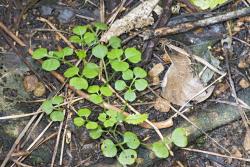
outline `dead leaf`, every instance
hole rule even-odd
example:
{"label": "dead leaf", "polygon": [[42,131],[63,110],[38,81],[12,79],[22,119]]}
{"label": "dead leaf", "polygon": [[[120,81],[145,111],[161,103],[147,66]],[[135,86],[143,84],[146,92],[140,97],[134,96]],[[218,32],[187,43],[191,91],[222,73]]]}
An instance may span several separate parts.
{"label": "dead leaf", "polygon": [[26,92],[30,92],[34,90],[35,89],[38,82],[38,80],[36,76],[34,75],[28,75],[30,76],[25,76],[24,80],[23,81],[23,85],[25,89]]}
{"label": "dead leaf", "polygon": [[219,95],[223,93],[229,88],[230,88],[229,84],[226,82],[224,83],[218,83],[216,86],[214,93],[214,95],[218,96]]}
{"label": "dead leaf", "polygon": [[[204,87],[199,78],[193,74],[193,71],[191,65],[191,61],[186,55],[178,53],[178,54],[174,55],[170,55],[171,60],[172,64],[171,65],[166,73],[162,82],[162,96],[166,99],[171,103],[176,104],[181,106],[185,104],[187,101],[191,99],[201,91],[205,88]],[[211,94],[214,88],[210,87],[210,91],[209,89],[208,92],[205,91],[193,99],[193,101],[200,102],[201,102],[208,98]]]}
{"label": "dead leaf", "polygon": [[244,89],[250,87],[250,84],[246,79],[242,78],[239,83],[239,85],[242,86],[240,87]]}
{"label": "dead leaf", "polygon": [[244,141],[243,146],[245,150],[246,151],[250,151],[250,130],[248,129],[246,133]]}
{"label": "dead leaf", "polygon": [[153,85],[158,85],[160,83],[160,79],[159,77],[160,73],[164,70],[164,66],[160,63],[159,63],[155,65],[151,68],[151,69],[148,74],[149,74],[150,79]]}
{"label": "dead leaf", "polygon": [[146,26],[150,25],[154,23],[154,20],[152,16],[151,15],[150,17],[151,13],[157,4],[158,4],[159,0],[148,0],[143,2],[135,8],[122,18],[117,20],[113,23],[108,31],[101,37],[101,41],[103,42],[107,42],[112,36],[119,36],[124,33],[128,32],[131,30],[138,28],[142,28]]}
{"label": "dead leaf", "polygon": [[38,82],[36,85],[36,87],[33,93],[36,97],[40,97],[44,95],[46,91],[46,89],[43,83],[42,82]]}
{"label": "dead leaf", "polygon": [[154,107],[155,109],[161,112],[168,112],[170,109],[170,103],[165,99],[161,98],[157,98],[155,102]]}

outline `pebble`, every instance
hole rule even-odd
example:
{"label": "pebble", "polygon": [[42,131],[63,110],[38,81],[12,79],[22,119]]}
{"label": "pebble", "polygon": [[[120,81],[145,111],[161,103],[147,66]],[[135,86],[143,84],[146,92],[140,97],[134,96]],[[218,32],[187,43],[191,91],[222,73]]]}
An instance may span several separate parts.
{"label": "pebble", "polygon": [[23,85],[26,92],[33,92],[31,91],[35,90],[36,86],[38,82],[38,80],[36,76],[34,75],[28,75],[30,76],[25,76],[24,80],[23,81]]}
{"label": "pebble", "polygon": [[46,89],[43,83],[42,82],[38,82],[35,89],[33,93],[36,97],[40,97],[44,95],[46,91]]}

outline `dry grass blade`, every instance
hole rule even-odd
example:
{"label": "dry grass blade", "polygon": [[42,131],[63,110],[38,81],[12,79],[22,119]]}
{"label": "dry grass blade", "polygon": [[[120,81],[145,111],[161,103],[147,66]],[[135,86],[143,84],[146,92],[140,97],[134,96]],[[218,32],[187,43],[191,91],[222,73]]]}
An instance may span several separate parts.
{"label": "dry grass blade", "polygon": [[38,112],[24,114],[14,115],[0,117],[0,120],[17,119],[18,118],[28,117],[31,116],[36,115],[42,112],[43,111],[36,111]]}

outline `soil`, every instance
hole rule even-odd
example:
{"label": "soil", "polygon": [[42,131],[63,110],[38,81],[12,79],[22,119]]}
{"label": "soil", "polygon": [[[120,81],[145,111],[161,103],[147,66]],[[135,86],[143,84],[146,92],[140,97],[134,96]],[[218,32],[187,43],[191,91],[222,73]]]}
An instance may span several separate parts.
{"label": "soil", "polygon": [[[59,1],[40,0],[37,4],[35,0],[21,2],[14,0],[12,1],[0,1],[0,20],[13,32],[18,30],[19,34],[32,49],[42,46],[46,46],[50,50],[54,50],[67,45],[59,39],[55,32],[47,30],[49,26],[37,20],[37,17],[44,17],[51,21],[60,31],[61,29],[66,37],[70,36],[72,27],[79,25],[90,23],[93,19],[98,21],[100,16],[98,7],[99,5],[99,0],[84,1],[80,0],[70,1],[63,0]],[[43,71],[38,63],[30,58],[26,53],[20,58],[8,44],[0,30],[0,117],[9,115],[29,113],[34,112],[39,108],[40,104],[39,100],[43,100],[51,94],[47,88],[46,94],[41,97],[37,97],[31,92],[24,91],[23,80],[27,75],[34,75],[34,71],[39,74],[45,84],[56,88],[60,88],[60,83],[49,74]],[[68,133],[71,141],[64,148],[63,166],[120,166],[115,159],[105,158],[102,154],[100,148],[100,140],[91,140],[85,128],[76,128],[72,122],[73,116],[68,119]],[[227,32],[227,23],[220,23],[202,29],[172,36],[168,38],[175,41],[180,42],[194,52],[205,55],[210,53],[218,60],[223,71],[227,71],[221,43],[219,42]],[[222,158],[215,156],[187,151],[177,148],[174,152],[175,156],[165,160],[155,159],[153,166],[167,167],[170,166],[182,166],[195,167],[193,166],[206,167],[210,166],[219,167],[225,166],[227,167],[250,166],[249,162],[235,160]],[[208,133],[212,137],[236,156],[243,157],[249,160],[250,154],[243,147],[244,136],[246,131],[241,119],[224,126],[214,129]],[[244,69],[238,68],[239,61],[250,55],[249,39],[250,31],[250,22],[244,22],[238,28],[242,28],[240,32],[235,32],[235,37],[248,42],[248,46],[237,40],[232,41],[233,54],[229,61],[230,66],[232,70],[232,77],[237,91],[242,90],[238,82],[243,78],[250,80],[249,69]],[[55,132],[57,132],[59,127],[59,123],[54,123],[44,135],[44,139],[49,138],[43,143],[26,158],[22,163],[36,166],[49,166],[54,149],[56,138]],[[10,120],[0,120],[0,162],[4,159],[17,137],[31,118],[27,117],[25,118]],[[143,105],[135,105],[135,108],[142,113],[149,113],[149,120],[157,121],[161,121],[165,120],[175,113],[172,111],[163,113],[156,110],[150,102],[154,101],[156,97],[151,91],[147,90],[138,95],[138,100],[134,103],[147,103]],[[194,148],[224,154],[211,140],[203,136],[201,136],[189,143],[189,148]],[[154,130],[140,128],[139,126],[123,125],[122,130],[129,130],[134,132],[138,135],[140,139],[159,139]],[[210,100],[228,100],[231,95],[231,90],[228,88],[217,94],[214,93],[210,99],[198,104],[194,104],[193,108],[204,108],[213,102]],[[164,52],[160,45],[156,45],[152,59],[147,64],[143,66],[146,70],[150,70],[154,64],[163,63],[162,56]],[[32,133],[28,143],[33,142],[36,138],[49,123],[48,117],[45,116]],[[133,46],[143,50],[144,41],[142,37],[144,33],[141,33],[127,42],[124,47]],[[216,10],[216,12],[240,8],[245,5],[241,2],[232,2]],[[120,0],[106,1],[105,2],[108,17],[115,8],[120,2]],[[86,106],[96,111],[102,111],[102,108],[96,106],[89,102],[85,102],[74,107]],[[127,11],[135,6],[139,2],[137,0],[127,4]],[[133,32],[122,35],[121,38],[125,40],[138,30],[134,30]],[[206,42],[215,44],[212,50],[208,50],[207,48]],[[184,119],[178,118],[174,120],[174,126],[179,124]],[[160,94],[161,90],[159,86],[152,87],[156,93]],[[175,19],[173,15],[169,24],[175,24],[179,19]],[[241,24],[240,20],[232,20],[229,24]],[[206,48],[199,52],[197,46],[203,44]],[[228,78],[221,82],[223,86],[229,84]],[[24,64],[24,60],[28,62],[32,66],[32,70]],[[185,8],[180,11],[181,15],[188,11]],[[170,64],[164,64],[166,72]],[[95,113],[90,119],[96,119]],[[161,73],[160,78],[162,79],[165,73]],[[151,27],[147,27],[139,31],[143,31]],[[218,84],[215,89],[219,91]],[[55,162],[59,161],[58,155]],[[63,88],[62,91],[66,92],[67,90]],[[117,99],[111,99],[112,102]],[[186,19],[184,15],[182,19]],[[213,79],[217,77],[212,76]]]}

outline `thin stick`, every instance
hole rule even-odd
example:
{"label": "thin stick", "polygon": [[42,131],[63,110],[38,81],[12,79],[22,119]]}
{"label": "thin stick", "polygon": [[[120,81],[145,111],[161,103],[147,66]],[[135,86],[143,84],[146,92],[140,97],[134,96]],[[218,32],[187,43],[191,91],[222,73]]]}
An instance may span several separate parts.
{"label": "thin stick", "polygon": [[59,165],[62,165],[63,157],[64,148],[66,135],[68,126],[68,121],[70,117],[70,113],[68,113],[65,123],[65,125],[63,135],[62,141],[61,148],[60,156]]}
{"label": "thin stick", "polygon": [[14,159],[11,159],[13,162],[19,166],[26,167],[32,167],[34,166],[27,165]]}
{"label": "thin stick", "polygon": [[183,150],[194,152],[206,154],[216,156],[225,158],[229,158],[238,160],[248,162],[250,162],[250,159],[242,158],[238,157],[230,156],[225,155],[213,152],[206,151],[197,149],[187,148],[180,148]]}
{"label": "thin stick", "polygon": [[17,119],[18,118],[28,117],[31,116],[36,115],[42,112],[43,111],[37,111],[37,112],[25,114],[13,115],[0,117],[0,120]]}
{"label": "thin stick", "polygon": [[160,36],[170,35],[180,33],[186,32],[196,28],[203,27],[210,25],[216,24],[217,23],[222,22],[233,19],[238,18],[244,16],[246,16],[250,14],[250,7],[247,7],[242,9],[226,13],[221,15],[215,16],[197,21],[195,22],[191,22],[180,24],[176,26],[169,27],[165,27],[159,28],[154,31],[154,35],[155,37]]}
{"label": "thin stick", "polygon": [[[5,167],[11,156],[11,155],[16,147],[19,143],[21,139],[22,139],[26,132],[29,128],[35,119],[36,119],[37,115],[34,115],[30,120],[28,123],[19,135],[12,146],[4,160],[1,165],[1,167]],[[1,26],[1,21],[0,24]]]}

